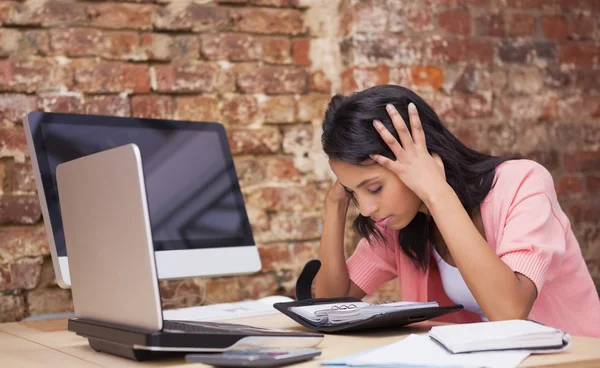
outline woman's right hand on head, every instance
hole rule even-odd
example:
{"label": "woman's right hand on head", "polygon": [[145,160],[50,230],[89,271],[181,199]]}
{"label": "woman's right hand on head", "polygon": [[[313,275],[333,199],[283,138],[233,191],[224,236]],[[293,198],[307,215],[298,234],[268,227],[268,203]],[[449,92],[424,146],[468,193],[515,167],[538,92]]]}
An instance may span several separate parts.
{"label": "woman's right hand on head", "polygon": [[336,180],[329,191],[327,198],[327,202],[332,203],[339,204],[343,204],[347,205],[351,198],[348,193],[338,180]]}

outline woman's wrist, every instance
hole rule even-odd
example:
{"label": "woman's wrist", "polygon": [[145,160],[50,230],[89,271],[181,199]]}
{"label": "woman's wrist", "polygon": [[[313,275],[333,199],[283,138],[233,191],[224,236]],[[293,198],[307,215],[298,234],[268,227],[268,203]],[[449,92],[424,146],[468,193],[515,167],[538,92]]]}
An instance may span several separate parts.
{"label": "woman's wrist", "polygon": [[429,191],[427,195],[423,200],[425,204],[429,210],[431,212],[442,203],[453,196],[456,196],[456,194],[450,185],[445,181],[443,184]]}

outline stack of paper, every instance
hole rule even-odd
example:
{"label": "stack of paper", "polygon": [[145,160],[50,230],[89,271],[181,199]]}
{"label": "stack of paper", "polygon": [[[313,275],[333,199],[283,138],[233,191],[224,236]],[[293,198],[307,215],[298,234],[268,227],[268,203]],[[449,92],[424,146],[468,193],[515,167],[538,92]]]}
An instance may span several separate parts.
{"label": "stack of paper", "polygon": [[314,305],[298,307],[291,307],[290,310],[303,318],[316,324],[326,324],[324,323],[338,324],[362,320],[369,318],[375,315],[390,313],[400,311],[423,308],[438,307],[438,303],[434,302],[397,302],[381,304],[372,304],[364,302],[356,302],[352,303],[335,303]]}
{"label": "stack of paper", "polygon": [[370,350],[361,354],[357,354],[343,358],[324,362],[323,365],[338,366],[367,367],[392,367],[396,368],[403,367],[463,367],[467,368],[474,367],[507,368],[516,367],[530,355],[528,351],[484,352],[464,354],[453,354],[449,352],[427,336],[413,334],[400,341],[380,348]]}
{"label": "stack of paper", "polygon": [[523,320],[508,320],[506,321],[487,322],[457,325],[437,326],[431,329],[429,336],[437,341],[450,351],[454,353],[496,350],[523,349],[539,351],[558,350],[566,348],[570,342],[569,336],[560,330],[531,321]]}

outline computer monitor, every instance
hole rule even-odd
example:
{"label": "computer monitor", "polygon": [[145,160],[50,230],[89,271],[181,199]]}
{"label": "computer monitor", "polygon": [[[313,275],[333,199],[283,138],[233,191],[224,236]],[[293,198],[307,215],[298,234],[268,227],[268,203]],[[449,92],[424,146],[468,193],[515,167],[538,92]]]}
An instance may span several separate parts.
{"label": "computer monitor", "polygon": [[57,282],[63,288],[70,287],[68,260],[60,209],[55,169],[59,164],[94,153],[131,143],[138,145],[142,155],[153,239],[159,279],[173,279],[193,277],[247,274],[258,271],[261,267],[260,258],[255,244],[224,127],[220,124],[211,122],[198,122],[58,113],[30,112],[24,122],[25,131]]}

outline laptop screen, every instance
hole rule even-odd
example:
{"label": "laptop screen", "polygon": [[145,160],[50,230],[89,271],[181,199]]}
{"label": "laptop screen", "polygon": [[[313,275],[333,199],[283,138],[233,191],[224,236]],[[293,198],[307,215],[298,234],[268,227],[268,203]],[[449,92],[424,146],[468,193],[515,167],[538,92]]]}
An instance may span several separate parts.
{"label": "laptop screen", "polygon": [[142,158],[154,246],[156,251],[167,250],[192,249],[254,245],[251,230],[224,129],[220,124],[176,121],[88,116],[81,119],[61,119],[59,113],[42,122],[34,138],[37,146],[43,148],[37,155],[58,256],[66,256],[66,251],[56,184],[56,167],[61,163],[90,154],[134,142],[139,147]]}

